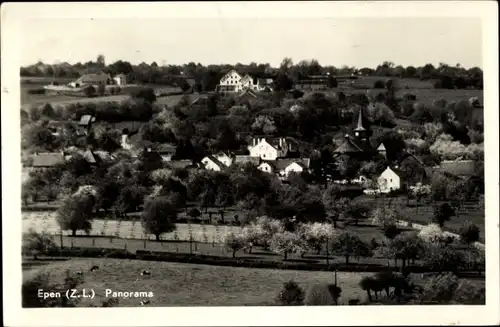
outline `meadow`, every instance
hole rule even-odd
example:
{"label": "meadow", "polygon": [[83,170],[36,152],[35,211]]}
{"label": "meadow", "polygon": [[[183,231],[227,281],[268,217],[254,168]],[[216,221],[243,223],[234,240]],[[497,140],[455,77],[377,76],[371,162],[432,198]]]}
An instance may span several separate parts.
{"label": "meadow", "polygon": [[[51,282],[62,283],[66,270],[84,272],[84,283],[78,288],[93,289],[96,294],[94,299],[83,299],[79,304],[80,308],[91,305],[100,306],[101,302],[106,299],[104,290],[153,292],[154,295],[149,306],[248,306],[275,305],[275,299],[285,281],[294,280],[305,289],[311,284],[322,283],[334,283],[334,277],[332,272],[316,272],[264,269],[225,267],[202,265],[132,260],[106,259],[70,259],[72,260],[55,262],[23,271],[23,281],[30,280],[40,272],[48,272],[51,276]],[[359,280],[368,274],[360,273],[337,272],[338,285],[343,289],[339,304],[347,304],[348,299],[355,298],[364,299],[366,293],[358,286]],[[139,302],[145,299],[131,298],[120,298],[118,306],[123,307],[139,306]],[[150,276],[139,275],[145,268],[151,272]],[[89,272],[90,267],[98,265],[100,269],[95,272]]]}

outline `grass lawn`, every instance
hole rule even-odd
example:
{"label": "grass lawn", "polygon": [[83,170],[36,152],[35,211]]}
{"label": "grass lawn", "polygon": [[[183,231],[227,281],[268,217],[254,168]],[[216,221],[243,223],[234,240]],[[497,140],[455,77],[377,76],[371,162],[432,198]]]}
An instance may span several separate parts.
{"label": "grass lawn", "polygon": [[[78,288],[93,289],[96,295],[94,299],[83,299],[79,306],[100,305],[105,298],[105,290],[153,292],[155,297],[151,298],[149,306],[249,306],[272,305],[284,282],[294,280],[304,289],[315,283],[334,283],[333,272],[315,272],[244,268],[221,267],[202,265],[170,263],[162,262],[146,262],[135,260],[101,259],[73,259],[68,261],[51,263],[32,270],[23,271],[23,281],[30,280],[39,272],[50,272],[53,281],[62,283],[66,270],[76,271],[80,270],[84,272],[84,283]],[[338,284],[342,289],[340,303],[346,304],[349,299],[355,298],[364,299],[366,294],[358,285],[360,279],[368,274],[361,273],[352,273],[338,272],[337,276]],[[120,298],[118,306],[130,307],[139,306],[140,298]],[[89,268],[96,264],[101,268],[96,272],[90,273]],[[151,270],[151,276],[141,276],[140,273],[145,269]]]}

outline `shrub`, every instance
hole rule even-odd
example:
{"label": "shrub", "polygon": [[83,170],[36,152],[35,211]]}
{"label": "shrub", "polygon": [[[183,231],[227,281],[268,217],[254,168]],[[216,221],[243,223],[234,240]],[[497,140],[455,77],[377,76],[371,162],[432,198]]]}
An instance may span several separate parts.
{"label": "shrub", "polygon": [[304,303],[306,305],[336,305],[339,296],[341,291],[339,288],[334,285],[324,284],[318,284],[312,285],[307,289],[305,296]]}
{"label": "shrub", "polygon": [[304,292],[295,281],[289,281],[284,283],[283,288],[278,295],[277,300],[279,304],[284,305],[304,305]]}
{"label": "shrub", "polygon": [[385,84],[383,80],[378,80],[374,82],[373,87],[375,89],[383,89],[385,88]]}
{"label": "shrub", "polygon": [[399,234],[401,233],[401,230],[394,224],[390,224],[382,227],[385,236],[389,239],[393,239],[394,238]]}
{"label": "shrub", "polygon": [[421,229],[418,235],[422,240],[428,243],[438,243],[443,241],[445,237],[444,234],[443,230],[436,224],[428,224]]}
{"label": "shrub", "polygon": [[465,257],[463,252],[451,246],[440,244],[428,244],[425,249],[425,254],[423,258],[424,263],[431,269],[438,272],[456,272],[465,265]]}
{"label": "shrub", "polygon": [[38,233],[33,229],[30,229],[27,234],[25,234],[23,238],[22,251],[24,253],[33,255],[34,259],[37,259],[37,254],[44,254],[56,247],[56,245],[53,239],[52,235],[46,232]]}
{"label": "shrub", "polygon": [[170,199],[162,196],[147,201],[144,206],[144,209],[141,216],[141,223],[145,231],[154,235],[159,242],[161,233],[166,233],[174,231],[176,228],[175,222],[177,219],[177,209]]}
{"label": "shrub", "polygon": [[421,304],[484,304],[485,296],[485,291],[484,286],[477,286],[466,280],[459,280],[456,275],[449,273],[434,275],[425,280],[422,286],[422,292],[418,299]]}
{"label": "shrub", "polygon": [[442,228],[447,220],[448,222],[451,218],[451,217],[455,215],[455,211],[453,207],[448,203],[444,203],[434,208],[434,214],[432,220],[433,222],[438,224]]}
{"label": "shrub", "polygon": [[284,260],[286,260],[289,253],[299,253],[301,254],[306,252],[307,248],[305,243],[303,239],[296,233],[289,232],[285,230],[284,232],[280,232],[273,235],[272,237],[270,246],[273,252],[282,253],[284,257]]}
{"label": "shrub", "polygon": [[472,224],[468,221],[467,220],[461,228],[459,233],[461,241],[467,244],[471,244],[478,241],[480,235],[480,231],[478,226],[474,224]]}
{"label": "shrub", "polygon": [[55,284],[50,282],[50,275],[46,273],[39,273],[34,278],[24,281],[22,287],[22,307],[27,308],[63,307],[75,307],[80,300],[79,298],[67,298],[66,296],[44,299],[38,296],[38,291],[42,289],[53,292],[60,292],[64,294],[67,290],[74,289],[83,282],[83,278],[72,275],[70,271],[67,269],[65,278],[63,284]]}

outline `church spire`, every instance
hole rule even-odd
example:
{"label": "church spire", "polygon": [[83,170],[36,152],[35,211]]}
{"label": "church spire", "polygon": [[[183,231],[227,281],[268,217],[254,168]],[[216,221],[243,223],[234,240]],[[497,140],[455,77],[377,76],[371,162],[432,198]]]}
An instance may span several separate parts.
{"label": "church spire", "polygon": [[362,120],[362,109],[361,107],[359,113],[358,117],[357,128],[356,126],[355,131],[365,131],[365,128],[363,127]]}

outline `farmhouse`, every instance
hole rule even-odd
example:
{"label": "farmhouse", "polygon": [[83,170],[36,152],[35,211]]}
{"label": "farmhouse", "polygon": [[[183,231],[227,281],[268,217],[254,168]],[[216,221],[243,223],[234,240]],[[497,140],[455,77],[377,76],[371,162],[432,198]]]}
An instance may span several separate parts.
{"label": "farmhouse", "polygon": [[227,167],[227,166],[218,160],[215,156],[211,155],[202,159],[201,162],[204,165],[205,169],[215,171],[221,171],[225,168]]}
{"label": "farmhouse", "polygon": [[272,90],[272,86],[273,80],[269,78],[255,78],[247,74],[243,76],[233,69],[221,78],[220,83],[217,88],[219,92],[224,93],[233,93],[240,92],[246,90],[256,91],[259,92],[267,90]]}
{"label": "farmhouse", "polygon": [[394,170],[389,167],[387,167],[385,171],[379,176],[377,180],[379,189],[378,189],[380,193],[388,193],[397,190],[401,188],[401,178],[399,174]]}
{"label": "farmhouse", "polygon": [[280,159],[268,161],[263,161],[257,168],[262,171],[268,173],[273,174],[277,174],[281,177],[284,178],[288,177],[290,173],[301,173],[308,170],[310,165],[310,159],[306,158],[300,159],[293,159],[290,158],[286,159]]}
{"label": "farmhouse", "polygon": [[106,151],[93,151],[89,149],[82,153],[83,158],[90,164],[93,165],[100,165],[100,164],[114,160],[114,157]]}
{"label": "farmhouse", "polygon": [[291,143],[287,139],[283,137],[277,138],[253,138],[252,145],[248,147],[249,152],[251,157],[259,157],[264,160],[275,160],[278,158],[286,157],[289,151],[291,151]]}
{"label": "farmhouse", "polygon": [[109,74],[102,73],[99,73],[95,74],[87,74],[82,76],[75,81],[69,84],[74,87],[80,87],[84,85],[102,85],[100,84],[107,85],[112,84],[112,80]]}

